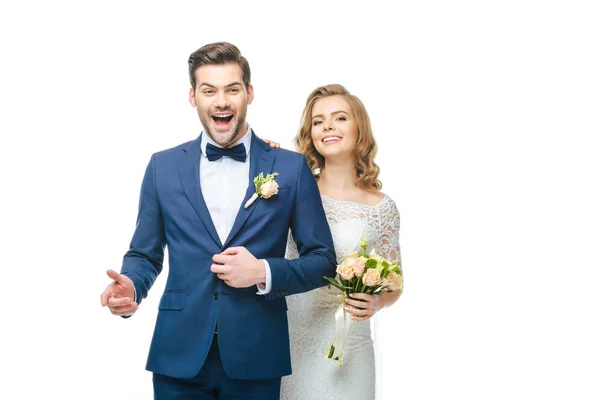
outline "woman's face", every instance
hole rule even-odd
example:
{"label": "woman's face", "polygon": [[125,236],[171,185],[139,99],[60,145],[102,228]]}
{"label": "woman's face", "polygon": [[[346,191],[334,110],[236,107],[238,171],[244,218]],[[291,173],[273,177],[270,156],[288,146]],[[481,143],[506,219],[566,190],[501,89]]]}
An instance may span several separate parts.
{"label": "woman's face", "polygon": [[352,157],[353,151],[356,145],[358,138],[358,128],[356,120],[352,113],[351,108],[347,101],[342,96],[336,95],[319,99],[314,105],[312,112],[311,129],[311,134],[314,145],[317,151],[326,159],[334,157],[337,158],[343,158]]}

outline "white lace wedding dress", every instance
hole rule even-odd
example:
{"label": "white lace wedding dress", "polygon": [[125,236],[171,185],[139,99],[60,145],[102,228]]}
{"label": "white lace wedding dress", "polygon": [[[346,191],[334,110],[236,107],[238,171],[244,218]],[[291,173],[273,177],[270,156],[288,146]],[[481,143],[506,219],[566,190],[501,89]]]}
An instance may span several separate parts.
{"label": "white lace wedding dress", "polygon": [[[338,362],[325,357],[335,331],[334,314],[340,303],[340,291],[326,286],[309,292],[287,297],[292,367],[292,375],[283,377],[281,391],[281,400],[374,400],[376,396],[376,361],[370,321],[353,322],[342,353],[343,366],[339,369]],[[360,250],[360,239],[365,238],[368,243],[368,253],[374,248],[380,255],[391,260],[400,260],[399,235],[400,218],[395,203],[387,195],[375,206],[336,200],[322,195],[323,205],[332,233],[338,264],[342,262],[346,254],[354,250]],[[286,258],[293,259],[298,257],[298,252],[294,241],[289,239]]]}

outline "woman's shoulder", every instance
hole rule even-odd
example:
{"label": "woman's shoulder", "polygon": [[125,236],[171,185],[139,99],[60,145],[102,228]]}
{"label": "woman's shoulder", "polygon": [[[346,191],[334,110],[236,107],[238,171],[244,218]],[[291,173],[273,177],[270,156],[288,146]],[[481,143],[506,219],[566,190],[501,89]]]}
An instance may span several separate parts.
{"label": "woman's shoulder", "polygon": [[373,207],[381,204],[388,197],[383,192],[379,191],[373,192],[375,191],[365,191],[364,194],[365,203]]}
{"label": "woman's shoulder", "polygon": [[382,211],[390,214],[397,215],[399,214],[397,206],[394,200],[388,195],[380,191],[372,192],[372,199],[377,202],[377,207]]}

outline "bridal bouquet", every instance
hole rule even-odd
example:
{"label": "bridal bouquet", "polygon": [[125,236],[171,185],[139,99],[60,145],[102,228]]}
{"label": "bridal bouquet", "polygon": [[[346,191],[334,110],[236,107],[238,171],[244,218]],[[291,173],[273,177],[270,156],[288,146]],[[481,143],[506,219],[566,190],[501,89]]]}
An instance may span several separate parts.
{"label": "bridal bouquet", "polygon": [[337,274],[336,278],[324,277],[333,286],[342,291],[342,303],[335,312],[336,331],[333,341],[326,356],[327,358],[337,360],[341,369],[342,365],[342,352],[344,343],[349,331],[351,319],[344,309],[346,297],[352,293],[363,293],[377,295],[403,289],[403,276],[402,271],[397,261],[392,262],[378,255],[374,249],[370,254],[366,254],[367,243],[365,239],[361,239],[362,252],[352,252],[346,255],[345,259],[336,269]]}

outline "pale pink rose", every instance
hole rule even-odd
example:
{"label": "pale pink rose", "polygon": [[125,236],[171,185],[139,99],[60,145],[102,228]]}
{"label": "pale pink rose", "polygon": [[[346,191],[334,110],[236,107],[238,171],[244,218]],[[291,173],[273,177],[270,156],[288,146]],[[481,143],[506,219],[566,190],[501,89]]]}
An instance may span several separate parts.
{"label": "pale pink rose", "polygon": [[399,275],[394,272],[390,272],[386,278],[387,278],[388,285],[387,288],[389,290],[398,290],[399,286],[398,285],[398,277]]}
{"label": "pale pink rose", "polygon": [[353,265],[352,259],[347,259],[341,264],[337,266],[336,272],[344,279],[349,280],[353,278],[355,273],[354,263]]}
{"label": "pale pink rose", "polygon": [[345,261],[339,265],[338,266],[336,270],[337,273],[343,278],[347,280],[353,279],[354,275],[354,265],[348,264]]}
{"label": "pale pink rose", "polygon": [[272,196],[277,194],[278,192],[278,184],[276,181],[272,180],[266,182],[262,184],[259,191],[261,196],[262,197],[266,199],[270,198]]}
{"label": "pale pink rose", "polygon": [[391,272],[387,277],[387,279],[389,283],[388,290],[396,291],[397,290],[402,290],[403,282],[403,276],[394,272]]}
{"label": "pale pink rose", "polygon": [[380,273],[376,268],[369,268],[364,274],[362,278],[363,283],[368,286],[373,286],[380,282],[381,278]]}
{"label": "pale pink rose", "polygon": [[355,267],[355,275],[358,277],[362,276],[362,273],[363,275],[365,269],[365,265],[367,260],[366,258],[361,256],[361,257],[356,258]]}

